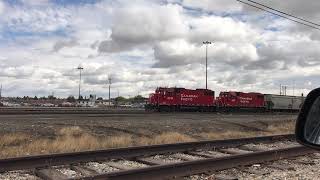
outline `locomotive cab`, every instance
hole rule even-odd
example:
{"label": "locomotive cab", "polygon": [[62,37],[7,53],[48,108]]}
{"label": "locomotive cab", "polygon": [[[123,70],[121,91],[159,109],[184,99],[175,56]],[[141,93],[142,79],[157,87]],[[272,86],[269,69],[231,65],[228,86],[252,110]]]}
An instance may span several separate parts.
{"label": "locomotive cab", "polygon": [[148,100],[148,104],[146,105],[146,109],[148,110],[152,109],[156,111],[215,111],[215,92],[211,90],[205,89],[196,89],[196,90],[181,88],[164,88],[160,87],[155,90],[155,93],[150,95]]}

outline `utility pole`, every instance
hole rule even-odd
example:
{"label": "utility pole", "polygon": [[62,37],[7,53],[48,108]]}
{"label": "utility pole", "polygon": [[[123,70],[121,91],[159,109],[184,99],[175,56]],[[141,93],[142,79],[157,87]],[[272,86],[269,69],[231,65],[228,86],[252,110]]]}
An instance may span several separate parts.
{"label": "utility pole", "polygon": [[282,85],[280,83],[280,95],[282,95]]}
{"label": "utility pole", "polygon": [[206,48],[206,90],[207,88],[208,82],[207,84],[208,79],[208,75],[207,71],[208,67],[207,69],[208,63],[208,58],[207,60],[208,56],[207,58],[208,54],[208,45],[213,43],[209,41],[204,41],[203,44],[205,44]]}
{"label": "utility pole", "polygon": [[295,81],[293,81],[293,96],[295,96]]}
{"label": "utility pole", "polygon": [[284,90],[284,94],[286,97],[287,93],[287,86],[285,86],[287,85],[283,86]]}
{"label": "utility pole", "polygon": [[112,79],[110,75],[108,78],[109,90],[109,94],[108,92],[109,96],[109,106],[111,106],[111,93],[110,93],[112,81]]}
{"label": "utility pole", "polygon": [[80,75],[79,80],[79,94],[78,98],[80,101],[81,93],[81,81],[82,71],[84,68],[79,65],[79,67],[77,68],[79,71],[79,77]]}
{"label": "utility pole", "polygon": [[0,90],[0,101],[2,98],[2,85],[1,83]]}
{"label": "utility pole", "polygon": [[281,85],[280,83],[280,95],[282,95],[286,96],[287,94],[287,90],[288,86],[286,85]]}

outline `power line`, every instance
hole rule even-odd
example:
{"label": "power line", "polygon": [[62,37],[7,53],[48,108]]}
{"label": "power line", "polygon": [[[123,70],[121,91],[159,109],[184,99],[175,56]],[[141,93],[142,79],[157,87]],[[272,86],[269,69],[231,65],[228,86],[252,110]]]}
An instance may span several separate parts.
{"label": "power line", "polygon": [[278,10],[263,4],[256,2],[252,0],[246,0],[252,3],[257,4],[264,7],[280,13],[294,18],[304,21],[317,26],[320,26],[320,24],[315,23],[310,21],[296,16],[282,11]]}
{"label": "power line", "polygon": [[303,22],[288,17],[274,12],[263,8],[249,3],[247,2],[245,2],[241,0],[235,0],[237,1],[250,6],[261,10],[264,11],[265,11],[271,14],[284,18],[297,23],[310,27],[315,29],[320,30],[320,28],[317,27]]}
{"label": "power line", "polygon": [[2,97],[2,85],[1,83],[0,90],[0,101]]}

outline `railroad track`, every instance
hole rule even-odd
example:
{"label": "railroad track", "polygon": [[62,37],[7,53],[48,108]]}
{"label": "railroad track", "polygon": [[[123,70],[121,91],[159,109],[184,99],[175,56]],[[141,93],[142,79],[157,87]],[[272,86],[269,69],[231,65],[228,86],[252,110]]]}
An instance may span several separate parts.
{"label": "railroad track", "polygon": [[0,115],[10,115],[35,114],[143,114],[147,113],[143,110],[145,109],[129,108],[88,108],[74,107],[70,108],[56,107],[30,107],[22,108],[24,107],[14,108],[0,107]]}
{"label": "railroad track", "polygon": [[135,147],[105,150],[45,155],[5,159],[0,160],[0,178],[20,176],[28,176],[28,179],[120,179],[164,179],[182,177],[213,171],[216,171],[230,168],[286,158],[309,154],[315,151],[299,145],[294,141],[294,135],[280,135],[278,136],[270,136],[238,139],[211,141],[207,141],[184,143]]}
{"label": "railroad track", "polygon": [[[96,108],[76,107],[0,107],[0,115],[16,115],[37,114],[172,114],[173,112],[148,112],[146,111],[142,108]],[[265,112],[261,113],[257,112],[231,112],[229,113],[240,114],[280,114],[278,113],[285,114],[293,114],[296,112]],[[174,114],[194,113],[198,113],[199,112],[194,112],[190,111],[192,112],[174,112]],[[213,114],[216,112],[201,112],[201,114]],[[219,112],[219,113],[223,114],[225,113],[224,112]],[[229,112],[225,112],[227,115],[228,113]]]}

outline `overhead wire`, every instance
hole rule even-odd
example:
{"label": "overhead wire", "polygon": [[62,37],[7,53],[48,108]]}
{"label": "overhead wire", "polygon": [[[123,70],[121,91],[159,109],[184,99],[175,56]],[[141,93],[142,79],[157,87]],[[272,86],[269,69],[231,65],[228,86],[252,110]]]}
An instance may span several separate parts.
{"label": "overhead wire", "polygon": [[[315,29],[320,30],[320,27],[315,27],[317,26],[310,25],[311,24],[313,24],[319,26],[320,26],[315,23],[311,23],[307,21],[303,20],[302,20],[303,22],[297,20],[295,20],[299,18],[294,19],[286,16],[287,15],[281,15],[281,14],[285,14],[284,12],[280,14],[277,13],[270,10],[266,9],[265,9],[262,7],[260,7],[256,5],[246,2],[245,2],[241,0],[235,0],[237,1],[247,5],[261,10],[277,16],[284,18],[297,23],[310,27]],[[290,17],[294,17],[293,15]],[[303,18],[298,19],[300,20]],[[280,10],[279,12],[281,12]]]}
{"label": "overhead wire", "polygon": [[298,19],[302,21],[304,21],[317,26],[320,26],[320,24],[316,23],[313,22],[302,18],[296,16],[282,11],[276,9],[266,5],[260,3],[252,0],[246,0],[252,3],[257,4],[268,9],[272,10],[285,15]]}

